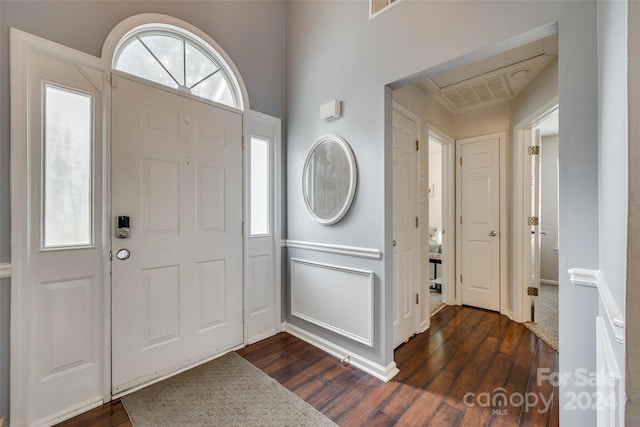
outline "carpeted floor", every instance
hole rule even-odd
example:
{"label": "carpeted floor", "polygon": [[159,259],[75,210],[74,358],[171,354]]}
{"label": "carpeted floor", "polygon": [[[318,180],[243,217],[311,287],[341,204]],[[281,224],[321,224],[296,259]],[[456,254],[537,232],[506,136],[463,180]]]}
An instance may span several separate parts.
{"label": "carpeted floor", "polygon": [[134,427],[196,426],[336,426],[333,422],[303,400],[282,386],[236,353],[232,352],[195,368],[130,394],[121,399]]}
{"label": "carpeted floor", "polygon": [[536,316],[538,321],[537,323],[529,322],[524,323],[524,325],[555,350],[559,353],[558,324],[558,286],[541,284],[540,288],[538,312]]}
{"label": "carpeted floor", "polygon": [[434,315],[441,310],[446,306],[442,301],[442,295],[440,292],[430,291],[429,299],[430,311],[430,316]]}

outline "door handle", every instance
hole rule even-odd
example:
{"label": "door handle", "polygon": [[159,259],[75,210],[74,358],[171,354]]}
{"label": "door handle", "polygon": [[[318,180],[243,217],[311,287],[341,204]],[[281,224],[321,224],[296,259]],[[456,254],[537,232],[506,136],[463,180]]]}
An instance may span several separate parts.
{"label": "door handle", "polygon": [[488,236],[491,237],[495,237],[497,234],[498,233],[494,230],[490,231],[492,232],[489,232]]}

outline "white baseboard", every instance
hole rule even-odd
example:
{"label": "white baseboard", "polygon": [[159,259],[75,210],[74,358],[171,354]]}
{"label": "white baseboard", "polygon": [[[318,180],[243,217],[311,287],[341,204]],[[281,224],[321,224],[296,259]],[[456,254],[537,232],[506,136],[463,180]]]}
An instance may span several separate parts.
{"label": "white baseboard", "polygon": [[386,367],[371,361],[324,339],[317,336],[289,323],[285,323],[285,331],[290,334],[340,359],[344,359],[348,355],[348,363],[361,370],[385,382],[389,381],[399,372],[395,362],[389,363]]}

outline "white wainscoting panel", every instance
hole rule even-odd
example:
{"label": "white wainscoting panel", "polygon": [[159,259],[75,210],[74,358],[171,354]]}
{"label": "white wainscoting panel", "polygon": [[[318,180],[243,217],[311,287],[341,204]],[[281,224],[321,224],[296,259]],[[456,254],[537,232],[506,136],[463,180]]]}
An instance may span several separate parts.
{"label": "white wainscoting panel", "polygon": [[597,413],[597,427],[617,427],[622,426],[622,402],[623,396],[621,388],[621,377],[608,333],[605,319],[601,316],[596,318],[597,373],[597,394],[598,398]]}
{"label": "white wainscoting panel", "polygon": [[373,272],[291,258],[291,315],[315,324],[363,344],[373,347],[373,299],[374,277]]}
{"label": "white wainscoting panel", "polygon": [[600,299],[602,301],[608,320],[615,335],[616,340],[623,345],[625,337],[625,319],[623,313],[612,294],[610,289],[600,270],[594,270],[573,268],[569,270],[570,277],[570,281],[575,285],[597,288]]}

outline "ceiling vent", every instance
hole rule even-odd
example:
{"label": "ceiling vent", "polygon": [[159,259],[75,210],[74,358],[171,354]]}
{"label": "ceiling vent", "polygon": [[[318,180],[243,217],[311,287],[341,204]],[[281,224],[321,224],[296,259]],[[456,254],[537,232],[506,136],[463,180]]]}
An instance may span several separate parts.
{"label": "ceiling vent", "polygon": [[465,83],[456,85],[451,89],[444,88],[440,91],[440,95],[449,102],[454,109],[458,111],[478,104],[501,100],[505,100],[511,97],[513,93],[510,88],[505,75],[500,75],[480,81],[476,81],[472,83]]}

